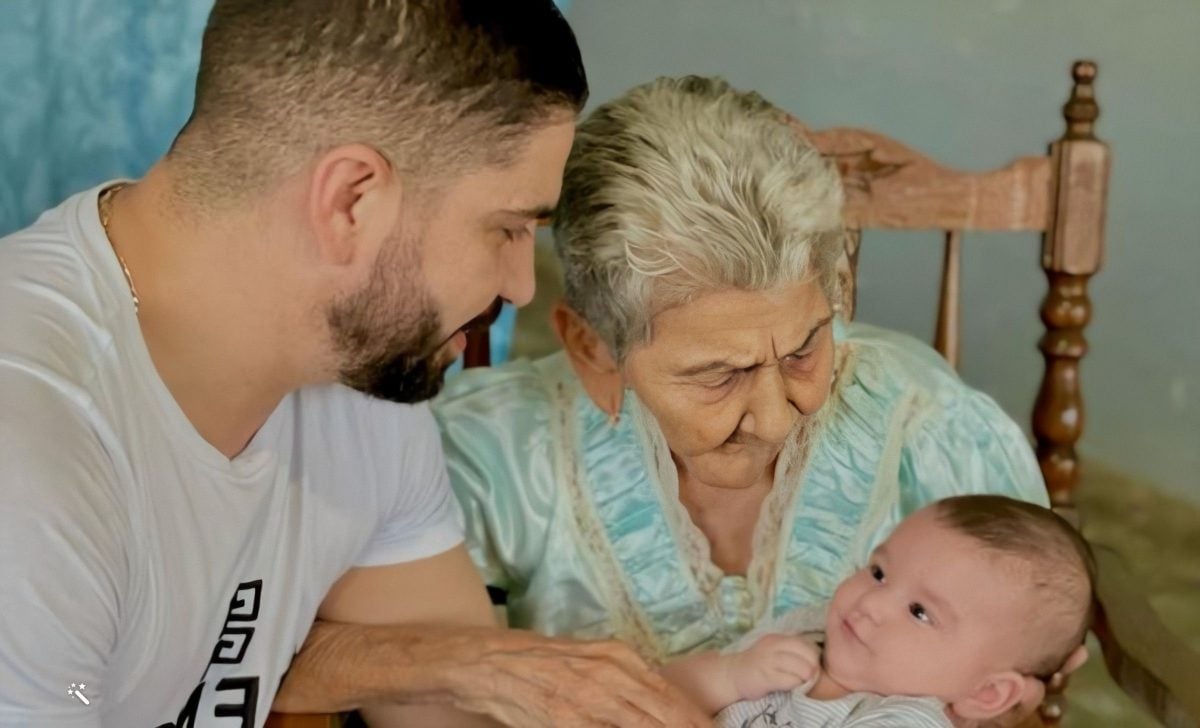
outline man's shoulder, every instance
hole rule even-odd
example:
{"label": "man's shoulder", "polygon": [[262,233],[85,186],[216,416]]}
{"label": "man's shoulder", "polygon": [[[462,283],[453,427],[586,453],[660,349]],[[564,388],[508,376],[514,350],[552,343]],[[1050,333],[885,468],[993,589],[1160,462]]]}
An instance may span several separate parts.
{"label": "man's shoulder", "polygon": [[94,190],[75,196],[43,214],[32,226],[0,239],[0,326],[0,366],[7,365],[71,386],[87,387],[106,352],[112,349],[119,307],[97,269],[90,245],[80,225],[80,207]]}
{"label": "man's shoulder", "polygon": [[342,488],[348,487],[347,478],[357,487],[368,487],[380,493],[407,487],[412,479],[428,480],[444,468],[440,435],[428,403],[400,404],[371,397],[338,383],[304,388],[291,395],[291,421],[285,425],[291,429],[298,466],[309,473],[320,473],[344,482]]}

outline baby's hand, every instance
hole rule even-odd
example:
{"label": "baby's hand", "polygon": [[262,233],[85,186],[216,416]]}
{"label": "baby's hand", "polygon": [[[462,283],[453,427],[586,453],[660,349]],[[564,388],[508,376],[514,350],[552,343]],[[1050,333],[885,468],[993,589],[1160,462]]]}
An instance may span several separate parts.
{"label": "baby's hand", "polygon": [[820,669],[820,651],[812,642],[800,636],[779,634],[768,634],[756,642],[747,650],[729,655],[728,665],[733,683],[741,700],[755,700],[771,692],[794,689],[817,675]]}

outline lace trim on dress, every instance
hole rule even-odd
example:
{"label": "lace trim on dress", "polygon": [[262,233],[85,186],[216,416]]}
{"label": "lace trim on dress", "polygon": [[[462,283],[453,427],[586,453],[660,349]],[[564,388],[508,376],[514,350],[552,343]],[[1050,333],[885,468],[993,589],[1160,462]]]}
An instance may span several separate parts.
{"label": "lace trim on dress", "polygon": [[851,377],[856,362],[855,351],[851,343],[838,343],[835,353],[835,364],[827,404],[805,422],[781,453],[777,462],[772,491],[764,503],[754,532],[753,555],[747,573],[754,611],[753,618],[755,623],[771,615],[779,562],[785,557],[796,507],[800,501],[814,444],[820,441],[845,384]]}
{"label": "lace trim on dress", "polygon": [[584,485],[586,474],[581,465],[577,447],[576,415],[574,403],[577,393],[560,380],[553,389],[554,415],[551,420],[554,442],[558,443],[559,455],[556,459],[559,480],[566,488],[579,536],[584,546],[583,554],[603,583],[598,590],[607,602],[614,637],[631,645],[644,659],[661,662],[668,656],[651,626],[647,616],[633,597],[607,534],[594,509],[592,501]]}

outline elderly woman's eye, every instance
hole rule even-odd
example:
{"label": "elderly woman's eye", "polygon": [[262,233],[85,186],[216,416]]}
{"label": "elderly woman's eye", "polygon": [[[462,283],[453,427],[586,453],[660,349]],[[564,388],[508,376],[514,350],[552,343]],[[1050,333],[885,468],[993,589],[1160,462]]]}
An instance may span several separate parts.
{"label": "elderly woman's eye", "polygon": [[738,375],[738,372],[731,372],[720,376],[711,380],[702,381],[702,385],[710,389],[721,389],[733,383],[736,379]]}
{"label": "elderly woman's eye", "polygon": [[912,616],[919,621],[926,624],[932,624],[932,618],[924,607],[919,603],[911,603],[909,606],[909,611]]}
{"label": "elderly woman's eye", "polygon": [[795,374],[809,375],[812,372],[817,361],[816,351],[814,348],[790,354],[783,358],[782,365],[785,370]]}

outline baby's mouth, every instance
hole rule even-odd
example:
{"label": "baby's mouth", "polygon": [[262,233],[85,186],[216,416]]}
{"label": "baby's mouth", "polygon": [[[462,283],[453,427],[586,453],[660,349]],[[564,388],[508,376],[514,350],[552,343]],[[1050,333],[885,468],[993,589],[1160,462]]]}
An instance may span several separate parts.
{"label": "baby's mouth", "polygon": [[842,618],[840,621],[840,628],[854,641],[869,650],[870,648],[854,627],[848,618]]}

